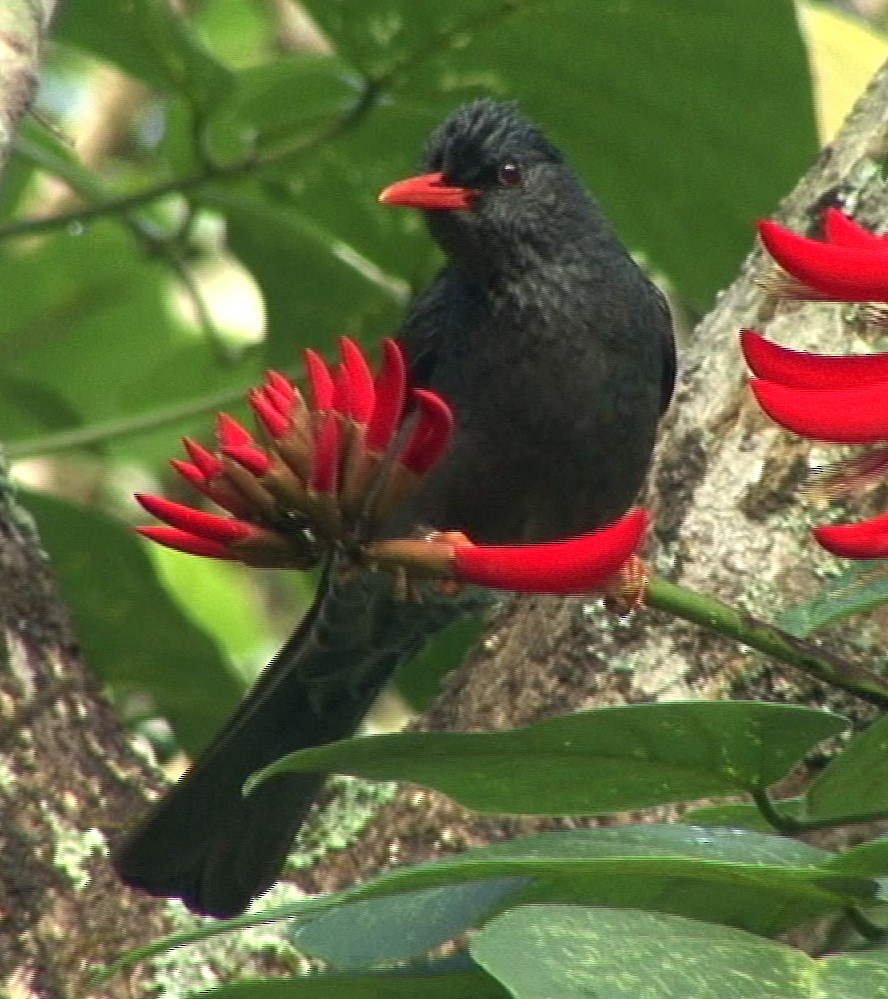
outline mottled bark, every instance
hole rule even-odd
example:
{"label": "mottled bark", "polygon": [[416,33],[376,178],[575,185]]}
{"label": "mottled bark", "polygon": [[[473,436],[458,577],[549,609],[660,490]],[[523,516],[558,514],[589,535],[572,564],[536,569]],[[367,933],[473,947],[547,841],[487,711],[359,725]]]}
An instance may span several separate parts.
{"label": "mottled bark", "polygon": [[[103,833],[128,823],[133,811],[143,807],[145,790],[160,786],[145,761],[133,753],[120,721],[95,688],[94,681],[79,656],[76,639],[28,515],[18,506],[3,468],[0,477],[0,795],[0,994],[21,997],[59,997],[74,993],[93,964],[109,960],[137,942],[171,928],[158,914],[158,907],[122,891],[108,865]],[[132,995],[127,982],[119,981],[105,995]]]}
{"label": "mottled bark", "polygon": [[6,0],[0,7],[0,173],[7,162],[16,128],[20,119],[30,107],[36,88],[42,46],[48,26],[56,5],[56,0]]}

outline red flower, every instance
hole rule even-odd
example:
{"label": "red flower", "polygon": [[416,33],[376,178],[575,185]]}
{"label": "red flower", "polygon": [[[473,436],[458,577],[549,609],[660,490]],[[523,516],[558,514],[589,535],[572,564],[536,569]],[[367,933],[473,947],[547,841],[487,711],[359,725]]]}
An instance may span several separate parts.
{"label": "red flower", "polygon": [[544,544],[521,546],[480,546],[470,545],[458,547],[454,554],[454,575],[457,579],[483,586],[524,592],[579,593],[594,589],[616,573],[639,548],[648,523],[648,516],[643,509],[634,509],[612,524],[597,531],[572,539]]}
{"label": "red flower", "polygon": [[[888,439],[888,354],[848,356],[816,355],[784,348],[768,341],[754,330],[742,330],[741,347],[753,373],[762,377],[751,379],[750,386],[762,409],[776,422],[800,436],[815,440],[851,444],[879,444]],[[813,533],[819,544],[834,554],[851,558],[880,558],[888,556],[888,517],[883,516],[855,524],[819,526]],[[882,477],[888,468],[888,450],[883,444],[843,463],[826,478],[823,485],[827,494],[845,492]]]}
{"label": "red flower", "polygon": [[412,428],[393,455],[389,455],[408,408],[405,366],[400,348],[393,340],[384,340],[382,369],[374,377],[358,347],[348,339],[340,340],[341,363],[332,371],[316,352],[305,351],[308,402],[285,375],[272,371],[248,397],[260,430],[261,442],[227,413],[217,417],[218,450],[210,451],[191,439],[183,441],[190,460],[172,460],[175,471],[228,514],[209,513],[156,496],[138,495],[141,506],[166,524],[137,528],[143,535],[166,546],[195,555],[242,561],[253,566],[311,568],[332,545],[352,553],[358,564],[511,590],[561,593],[591,590],[615,574],[639,547],[648,520],[644,511],[635,510],[614,524],[578,538],[541,545],[479,547],[460,534],[432,534],[428,539],[362,540],[417,488],[448,446],[454,423],[448,404],[432,392],[416,388],[408,399],[415,415]]}
{"label": "red flower", "polygon": [[[818,355],[782,347],[770,342],[753,330],[742,330],[741,347],[752,372],[751,388],[762,409],[776,422],[804,438],[833,443],[879,445],[845,463],[825,480],[828,493],[848,491],[885,474],[888,467],[888,354],[848,356]],[[785,293],[847,301],[888,301],[888,239],[866,230],[834,208],[824,213],[825,242],[809,240],[767,220],[758,224],[762,241],[783,270],[802,285],[780,287]],[[832,553],[849,558],[880,558],[888,556],[888,514],[859,523],[818,526],[814,531],[815,540]]]}
{"label": "red flower", "polygon": [[754,330],[745,329],[740,332],[741,349],[750,368],[759,379],[790,387],[810,389],[848,388],[888,381],[888,354],[850,355],[823,355],[790,349],[770,341]]}
{"label": "red flower", "polygon": [[803,297],[852,302],[888,302],[888,245],[884,240],[862,228],[833,208],[825,216],[827,242],[808,239],[770,220],[759,221],[758,231],[763,244],[782,270],[797,282],[778,282],[775,289],[790,297]]}
{"label": "red flower", "polygon": [[499,589],[523,592],[566,594],[587,592],[607,584],[634,555],[641,544],[648,522],[646,510],[634,509],[615,522],[596,531],[566,540],[538,544],[487,546],[474,544],[461,534],[451,532],[436,534],[425,540],[405,539],[372,543],[367,546],[367,555],[384,568],[409,567],[423,574]]}
{"label": "red flower", "polygon": [[142,506],[169,525],[138,528],[142,534],[166,546],[194,554],[245,561],[253,565],[304,568],[317,563],[324,546],[342,540],[358,515],[372,522],[386,516],[393,502],[410,494],[448,446],[453,424],[448,406],[434,394],[416,390],[409,398],[417,413],[413,429],[388,470],[387,487],[393,480],[398,488],[380,489],[371,509],[366,509],[368,488],[376,479],[407,407],[405,367],[400,348],[391,339],[383,342],[383,364],[375,381],[358,346],[343,337],[341,344],[342,361],[333,372],[315,351],[305,351],[310,404],[284,374],[268,371],[264,384],[248,394],[263,438],[262,443],[228,414],[219,414],[217,425],[218,450],[212,453],[190,438],[183,441],[191,461],[173,460],[172,465],[181,476],[233,517],[209,514],[154,496],[137,496]]}
{"label": "red flower", "polygon": [[884,514],[859,523],[824,525],[816,527],[813,531],[815,538],[821,546],[837,556],[854,559],[878,559],[888,557],[888,514]]}

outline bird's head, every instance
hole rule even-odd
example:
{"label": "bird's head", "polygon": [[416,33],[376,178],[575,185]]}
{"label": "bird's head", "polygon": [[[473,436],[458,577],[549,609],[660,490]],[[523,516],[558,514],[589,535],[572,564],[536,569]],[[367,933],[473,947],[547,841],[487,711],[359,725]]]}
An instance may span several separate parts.
{"label": "bird's head", "polygon": [[427,172],[390,185],[378,196],[381,203],[423,208],[433,237],[453,259],[486,269],[491,260],[508,261],[518,253],[544,257],[565,239],[564,225],[577,211],[586,216],[591,204],[581,185],[565,163],[562,153],[546,139],[540,130],[521,115],[513,103],[482,99],[458,108],[431,136],[426,147]]}

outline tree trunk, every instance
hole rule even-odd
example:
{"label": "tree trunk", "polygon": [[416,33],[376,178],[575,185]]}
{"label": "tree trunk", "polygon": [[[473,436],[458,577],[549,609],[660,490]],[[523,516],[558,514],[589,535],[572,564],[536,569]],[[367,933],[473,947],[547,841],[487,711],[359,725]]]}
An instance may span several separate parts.
{"label": "tree trunk", "polygon": [[[122,891],[108,865],[102,832],[127,824],[133,811],[144,807],[145,793],[159,789],[160,781],[145,761],[134,753],[118,718],[104,701],[78,654],[77,641],[28,514],[17,504],[5,463],[0,460],[0,776],[0,995],[12,997],[63,997],[81,987],[91,966],[111,959],[127,948],[170,929],[170,923],[157,904]],[[44,37],[55,5],[53,0],[8,0],[0,6],[0,170],[8,160],[15,128],[33,100]],[[133,983],[119,980],[104,993],[109,996],[133,995]]]}

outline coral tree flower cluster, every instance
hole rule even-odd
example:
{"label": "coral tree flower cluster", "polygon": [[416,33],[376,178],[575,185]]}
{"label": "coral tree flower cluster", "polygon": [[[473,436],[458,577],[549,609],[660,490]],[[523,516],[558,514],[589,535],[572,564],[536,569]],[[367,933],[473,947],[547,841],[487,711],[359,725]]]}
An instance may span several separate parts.
{"label": "coral tree flower cluster", "polygon": [[[853,445],[877,445],[851,461],[833,480],[833,485],[857,485],[883,476],[888,467],[888,353],[855,356],[814,354],[781,347],[751,329],[741,332],[741,347],[754,377],[750,384],[758,403],[772,419],[798,435],[817,441]],[[782,270],[771,286],[788,297],[849,302],[888,303],[888,240],[865,229],[836,209],[828,209],[824,216],[824,241],[813,240],[799,235],[770,220],[759,223],[761,241]],[[888,514],[860,522],[818,526],[813,532],[818,542],[833,554],[856,559],[888,557]]]}
{"label": "coral tree flower cluster", "polygon": [[407,388],[405,361],[397,342],[383,341],[381,366],[375,376],[355,342],[340,339],[341,362],[332,368],[314,351],[305,350],[306,396],[282,373],[269,371],[263,384],[248,395],[258,428],[256,436],[227,414],[217,416],[217,448],[210,450],[188,437],[183,442],[189,459],[170,462],[180,476],[224,512],[214,513],[152,495],[136,496],[142,506],[164,524],[137,528],[145,537],[171,548],[200,556],[241,561],[252,566],[306,569],[316,565],[330,550],[339,550],[359,566],[520,591],[565,593],[592,590],[612,577],[639,547],[648,520],[645,511],[636,509],[608,527],[580,537],[540,545],[478,546],[461,534],[432,532],[425,536],[378,540],[380,529],[395,509],[419,489],[428,473],[442,457],[452,436],[453,418],[448,406],[435,392]]}

